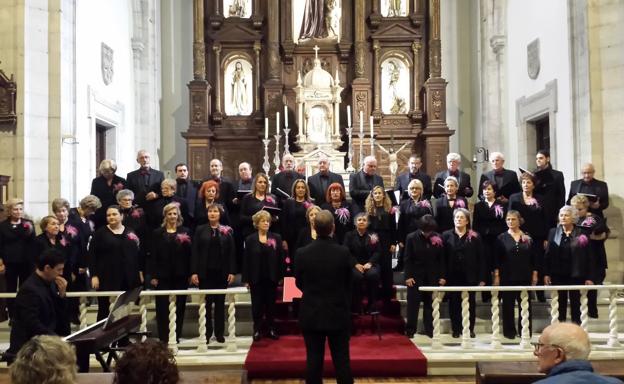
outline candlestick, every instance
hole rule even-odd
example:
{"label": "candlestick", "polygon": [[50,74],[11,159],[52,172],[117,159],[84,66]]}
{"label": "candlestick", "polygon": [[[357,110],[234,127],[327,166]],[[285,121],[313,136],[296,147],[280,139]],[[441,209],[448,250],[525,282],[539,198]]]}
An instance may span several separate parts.
{"label": "candlestick", "polygon": [[288,128],[288,106],[286,105],[284,105],[284,122],[285,128]]}
{"label": "candlestick", "polygon": [[269,123],[269,119],[267,118],[265,118],[265,130],[264,139],[267,140],[268,138]]}
{"label": "candlestick", "polygon": [[370,154],[372,156],[374,156],[374,120],[373,116],[370,116],[370,149],[371,147]]}
{"label": "candlestick", "polygon": [[280,140],[281,136],[278,130],[278,133],[274,136],[276,144],[275,147],[274,157],[273,162],[276,168],[275,170],[275,174],[278,174],[280,171],[279,167],[280,167],[281,162],[279,146],[280,144]]}
{"label": "candlestick", "polygon": [[350,173],[356,172],[353,166],[353,149],[352,134],[353,128],[349,126],[346,128],[348,135],[348,166],[346,170],[349,174]]}
{"label": "candlestick", "polygon": [[289,135],[290,129],[286,127],[284,129],[285,144],[284,142],[284,155],[289,154],[290,154],[289,149]]}
{"label": "candlestick", "polygon": [[268,176],[270,168],[268,149],[268,148],[270,141],[268,138],[263,140],[262,141],[264,145],[264,162],[262,167],[264,171],[264,173]]}
{"label": "candlestick", "polygon": [[351,108],[349,104],[347,107],[347,127],[351,127]]}
{"label": "candlestick", "polygon": [[363,153],[363,148],[364,132],[361,128],[358,134],[359,142],[359,167],[361,168],[363,165],[363,158],[364,160]]}
{"label": "candlestick", "polygon": [[280,113],[278,112],[276,112],[276,134],[279,135],[280,133],[280,118],[279,120]]}

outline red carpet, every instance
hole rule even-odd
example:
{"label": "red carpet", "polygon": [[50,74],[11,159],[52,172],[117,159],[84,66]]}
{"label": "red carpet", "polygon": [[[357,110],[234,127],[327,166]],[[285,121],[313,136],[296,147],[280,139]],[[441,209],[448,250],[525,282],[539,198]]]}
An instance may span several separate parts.
{"label": "red carpet", "polygon": [[[355,377],[394,377],[425,376],[427,372],[427,365],[426,358],[414,344],[404,336],[397,333],[383,334],[380,341],[376,335],[368,334],[353,336],[350,341],[351,369]],[[304,342],[302,336],[294,335],[286,335],[275,341],[266,338],[253,343],[247,356],[245,366],[249,378],[302,378],[305,373],[306,354]],[[331,377],[335,374],[328,347],[326,344],[324,375]]]}

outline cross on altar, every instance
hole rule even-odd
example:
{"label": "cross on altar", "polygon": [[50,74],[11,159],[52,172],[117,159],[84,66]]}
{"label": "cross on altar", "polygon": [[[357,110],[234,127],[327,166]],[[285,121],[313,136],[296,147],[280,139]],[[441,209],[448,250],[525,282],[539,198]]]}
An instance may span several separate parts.
{"label": "cross on altar", "polygon": [[315,59],[318,59],[318,51],[321,49],[317,46],[319,45],[315,45],[313,49],[315,52]]}

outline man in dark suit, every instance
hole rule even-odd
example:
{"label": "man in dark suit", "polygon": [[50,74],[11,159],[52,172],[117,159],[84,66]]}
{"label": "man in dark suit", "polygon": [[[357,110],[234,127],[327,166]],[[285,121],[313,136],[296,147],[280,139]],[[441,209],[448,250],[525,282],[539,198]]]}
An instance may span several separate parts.
{"label": "man in dark suit", "polygon": [[353,383],[349,357],[351,282],[353,265],[348,249],[335,243],[331,238],[334,227],[333,215],[327,209],[316,214],[313,225],[317,233],[317,239],[309,245],[298,250],[295,259],[295,273],[296,283],[303,293],[299,313],[299,323],[303,333],[307,354],[306,383],[322,383],[325,340],[328,341],[335,369],[337,384]]}
{"label": "man in dark suit", "polygon": [[596,198],[591,197],[589,207],[589,211],[601,217],[604,217],[603,212],[609,205],[609,195],[607,183],[594,178],[595,169],[592,163],[587,163],[582,166],[582,178],[577,180],[572,181],[567,202],[569,204],[572,197],[580,193],[595,195]]}
{"label": "man in dark suit", "polygon": [[318,159],[318,166],[319,172],[309,177],[307,181],[310,191],[310,195],[314,200],[315,204],[320,206],[321,204],[326,203],[326,193],[329,186],[333,183],[338,183],[344,187],[343,179],[341,175],[334,173],[329,170],[330,165],[328,157],[322,153]]}
{"label": "man in dark suit", "polygon": [[148,201],[155,200],[159,196],[161,188],[161,183],[164,179],[164,174],[160,171],[151,168],[150,163],[151,159],[150,154],[144,149],[138,151],[137,156],[137,162],[140,166],[140,168],[127,174],[127,188],[133,191],[135,195],[135,199],[134,202],[141,207],[145,208]]}
{"label": "man in dark suit", "polygon": [[282,201],[288,198],[284,193],[288,194],[289,197],[292,193],[292,186],[296,180],[301,179],[305,180],[305,176],[295,171],[295,158],[290,154],[285,154],[282,159],[282,170],[271,178],[271,193],[275,195],[278,199],[279,204],[281,208]]}
{"label": "man in dark suit", "polygon": [[492,152],[490,155],[489,160],[492,166],[492,170],[482,174],[481,177],[478,188],[478,197],[483,199],[483,183],[488,180],[494,184],[497,188],[496,196],[502,203],[507,204],[510,195],[514,193],[521,192],[521,188],[516,173],[510,170],[504,168],[505,159],[503,154],[499,152]]}
{"label": "man in dark suit", "polygon": [[548,150],[540,149],[536,155],[536,162],[537,168],[534,172],[537,182],[534,192],[542,196],[544,204],[547,223],[551,228],[556,226],[558,222],[558,217],[559,209],[565,205],[565,193],[564,176],[562,172],[553,169],[550,163],[550,154]]}
{"label": "man in dark suit", "polygon": [[51,248],[43,252],[38,258],[35,271],[21,286],[15,300],[15,306],[13,322],[10,335],[10,346],[4,356],[8,361],[12,361],[22,345],[36,335],[67,335],[70,331],[69,322],[65,312],[65,297],[67,282],[62,276],[64,267],[64,255],[58,250]]}
{"label": "man in dark suit", "polygon": [[228,178],[222,176],[223,167],[222,162],[218,159],[212,159],[210,162],[210,178],[203,181],[213,180],[219,184],[219,197],[217,201],[222,204],[225,205],[229,212],[233,209],[234,201],[236,197],[236,191],[234,187],[234,183]]}
{"label": "man in dark suit", "polygon": [[382,178],[376,174],[377,166],[377,159],[373,156],[366,156],[363,161],[364,165],[360,171],[350,175],[349,192],[353,202],[357,205],[360,211],[364,211],[365,200],[375,186],[380,186],[384,189],[384,183]]}
{"label": "man in dark suit", "polygon": [[401,200],[405,200],[409,198],[408,190],[408,186],[411,180],[417,179],[421,181],[423,185],[423,199],[428,200],[431,198],[432,191],[431,178],[427,173],[419,171],[422,166],[421,157],[417,155],[411,155],[408,161],[408,171],[399,175],[395,184],[395,189],[401,192]]}
{"label": "man in dark suit", "polygon": [[[180,163],[175,166],[176,180],[177,187],[176,189],[175,196],[182,198],[186,202],[188,209],[188,215],[192,218],[194,218],[195,206],[198,189],[196,184],[189,176],[188,166],[184,163]],[[186,227],[192,224],[190,223],[185,223]]]}
{"label": "man in dark suit", "polygon": [[453,176],[458,179],[459,187],[457,193],[458,196],[469,198],[473,195],[474,191],[471,185],[470,175],[460,170],[459,168],[461,164],[461,156],[457,153],[449,153],[447,156],[447,170],[436,173],[433,189],[433,194],[435,198],[438,198],[445,193],[443,186],[447,177]]}

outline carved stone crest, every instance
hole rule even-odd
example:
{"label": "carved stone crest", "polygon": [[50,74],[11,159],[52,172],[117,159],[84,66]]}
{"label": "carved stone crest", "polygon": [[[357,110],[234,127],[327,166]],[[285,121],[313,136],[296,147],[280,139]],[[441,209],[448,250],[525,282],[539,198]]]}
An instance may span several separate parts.
{"label": "carved stone crest", "polygon": [[113,59],[114,52],[112,48],[102,42],[101,45],[101,64],[102,78],[105,85],[111,84],[113,80],[114,70],[114,57]]}
{"label": "carved stone crest", "polygon": [[538,77],[540,69],[540,58],[539,39],[536,39],[527,45],[527,69],[528,75],[530,79],[535,79]]}
{"label": "carved stone crest", "polygon": [[15,131],[17,119],[16,110],[16,92],[17,88],[14,75],[7,77],[4,71],[0,70],[0,131],[13,132]]}

